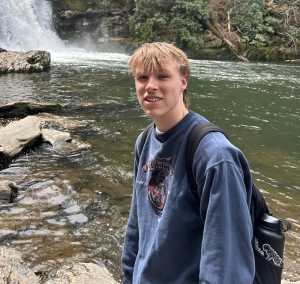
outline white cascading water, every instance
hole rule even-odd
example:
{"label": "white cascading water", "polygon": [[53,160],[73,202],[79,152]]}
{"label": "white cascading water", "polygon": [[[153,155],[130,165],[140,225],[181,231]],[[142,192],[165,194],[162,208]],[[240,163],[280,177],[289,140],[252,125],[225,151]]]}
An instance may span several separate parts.
{"label": "white cascading water", "polygon": [[114,53],[90,52],[81,48],[71,47],[73,46],[66,47],[61,39],[57,35],[53,27],[52,20],[52,8],[50,2],[46,0],[0,0],[0,47],[9,51],[45,50],[52,52],[51,53],[51,60],[58,63],[65,63],[65,62],[77,64],[80,62],[88,65],[109,62],[111,66],[111,62],[125,62],[127,58],[126,54]]}
{"label": "white cascading water", "polygon": [[23,51],[34,49],[38,49],[52,51],[57,51],[64,47],[64,44],[54,31],[52,23],[52,8],[50,2],[43,0],[0,0],[0,47],[8,50]]}

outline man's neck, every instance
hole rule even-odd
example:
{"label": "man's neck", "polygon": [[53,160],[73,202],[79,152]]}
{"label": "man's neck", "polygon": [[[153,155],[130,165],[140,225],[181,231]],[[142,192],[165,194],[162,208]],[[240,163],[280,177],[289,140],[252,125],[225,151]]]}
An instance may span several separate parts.
{"label": "man's neck", "polygon": [[178,123],[189,113],[188,109],[185,108],[181,110],[181,112],[176,114],[176,116],[172,117],[171,118],[169,114],[168,117],[161,117],[157,119],[154,120],[154,122],[156,126],[159,131],[164,132],[168,131],[170,129]]}

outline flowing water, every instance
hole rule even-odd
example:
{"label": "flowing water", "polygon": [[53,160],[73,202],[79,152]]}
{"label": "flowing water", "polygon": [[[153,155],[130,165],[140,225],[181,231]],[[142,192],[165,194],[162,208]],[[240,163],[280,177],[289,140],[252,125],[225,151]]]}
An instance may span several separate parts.
{"label": "flowing water", "polygon": [[[14,203],[0,207],[0,243],[22,251],[28,263],[37,270],[46,268],[40,264],[56,262],[64,263],[69,258],[82,261],[104,262],[117,280],[120,276],[119,264],[124,232],[130,205],[132,188],[133,145],[138,134],[149,122],[139,107],[135,98],[134,83],[127,70],[127,55],[116,51],[92,53],[87,51],[62,48],[60,54],[54,47],[50,72],[30,74],[6,74],[0,76],[0,104],[21,101],[60,103],[64,107],[57,115],[78,122],[78,127],[69,129],[74,139],[90,144],[90,148],[68,151],[45,144],[14,160],[10,167],[0,171],[0,180],[8,179],[17,182],[19,193]],[[299,177],[300,173],[299,84],[300,66],[272,64],[204,61],[191,60],[192,74],[188,92],[191,98],[191,109],[202,114],[225,129],[235,144],[241,148],[249,160],[256,184],[261,187],[273,214],[292,220],[293,230],[287,234],[286,259],[299,270],[300,252],[300,190]],[[0,29],[0,47],[10,47],[1,37],[4,28]],[[12,0],[0,2],[0,16],[5,2],[12,4]],[[8,121],[1,120],[0,125],[4,126]]]}

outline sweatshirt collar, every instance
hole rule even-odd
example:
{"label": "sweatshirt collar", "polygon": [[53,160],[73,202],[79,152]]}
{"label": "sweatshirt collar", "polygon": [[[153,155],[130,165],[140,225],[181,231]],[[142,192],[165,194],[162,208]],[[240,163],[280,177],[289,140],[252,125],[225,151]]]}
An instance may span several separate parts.
{"label": "sweatshirt collar", "polygon": [[158,134],[156,131],[155,134],[156,139],[162,143],[169,139],[172,136],[181,129],[187,129],[190,125],[190,121],[191,121],[194,114],[192,111],[189,111],[187,115],[174,126],[170,129],[167,131],[161,134]]}

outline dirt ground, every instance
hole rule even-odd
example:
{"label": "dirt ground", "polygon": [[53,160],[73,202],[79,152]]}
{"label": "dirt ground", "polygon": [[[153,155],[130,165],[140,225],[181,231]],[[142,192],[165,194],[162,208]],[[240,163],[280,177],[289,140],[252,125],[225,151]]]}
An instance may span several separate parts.
{"label": "dirt ground", "polygon": [[284,262],[284,267],[282,277],[282,279],[285,279],[280,283],[285,284],[291,283],[296,284],[294,283],[300,284],[300,261],[285,259]]}

